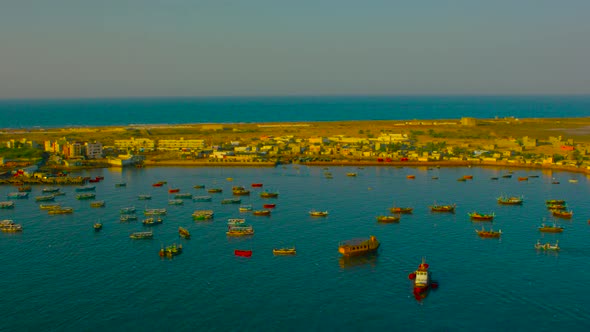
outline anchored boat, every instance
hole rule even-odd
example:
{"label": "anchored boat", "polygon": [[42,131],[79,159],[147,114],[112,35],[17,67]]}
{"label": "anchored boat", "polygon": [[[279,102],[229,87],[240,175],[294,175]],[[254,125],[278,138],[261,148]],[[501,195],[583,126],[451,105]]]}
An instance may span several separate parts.
{"label": "anchored boat", "polygon": [[360,238],[348,240],[340,243],[338,247],[338,251],[344,256],[362,255],[377,251],[380,245],[380,243],[375,236],[371,236],[368,238]]}

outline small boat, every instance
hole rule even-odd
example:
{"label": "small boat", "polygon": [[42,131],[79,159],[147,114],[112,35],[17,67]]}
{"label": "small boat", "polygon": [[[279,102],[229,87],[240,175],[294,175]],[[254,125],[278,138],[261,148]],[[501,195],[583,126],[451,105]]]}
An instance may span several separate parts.
{"label": "small boat", "polygon": [[251,187],[255,188],[259,188],[264,186],[263,185],[262,183],[253,183],[252,182]]}
{"label": "small boat", "polygon": [[179,236],[182,238],[186,239],[190,239],[191,236],[188,230],[182,227],[180,227],[178,228]]}
{"label": "small boat", "polygon": [[223,190],[220,188],[211,188],[206,191],[209,193],[221,193]]}
{"label": "small boat", "polygon": [[455,212],[456,204],[451,204],[453,205],[433,205],[429,206],[430,210],[433,212],[448,212],[453,213]]}
{"label": "small boat", "polygon": [[55,195],[51,194],[53,195],[46,195],[36,196],[35,199],[37,201],[53,201],[55,199]]}
{"label": "small boat", "polygon": [[144,211],[144,215],[148,216],[153,215],[165,215],[167,214],[167,210],[164,208],[155,208],[147,209],[147,207]]}
{"label": "small boat", "polygon": [[214,216],[214,214],[213,210],[197,210],[193,212],[192,216],[194,220],[208,220],[213,218]]}
{"label": "small boat", "polygon": [[196,189],[200,189],[205,188],[205,185],[201,184],[197,185],[194,185],[193,188]]}
{"label": "small boat", "polygon": [[253,210],[253,209],[252,205],[241,205],[239,208],[239,212],[249,212]]}
{"label": "small boat", "polygon": [[376,217],[377,221],[377,222],[384,223],[390,223],[399,222],[401,218],[397,216],[393,216],[381,215]]}
{"label": "small boat", "polygon": [[567,206],[563,204],[548,204],[546,205],[547,209],[552,210],[566,210],[567,208]]}
{"label": "small boat", "polygon": [[143,220],[140,222],[145,226],[161,225],[164,221],[164,219],[160,218],[155,218],[151,217]]}
{"label": "small boat", "polygon": [[31,186],[20,186],[22,187],[18,187],[18,191],[21,192],[31,192],[32,188]]}
{"label": "small boat", "polygon": [[28,198],[29,194],[28,192],[10,192],[12,193],[8,193],[7,196],[9,198],[20,199],[24,199]]}
{"label": "small boat", "polygon": [[98,201],[94,201],[90,203],[90,206],[94,208],[105,207],[106,204],[104,200],[100,200]]}
{"label": "small boat", "polygon": [[522,197],[510,196],[501,196],[497,198],[497,200],[498,204],[505,205],[522,205],[523,203],[523,199]]}
{"label": "small boat", "polygon": [[512,176],[512,174],[506,174],[501,176],[503,177],[501,178],[511,178]]}
{"label": "small boat", "polygon": [[572,210],[568,211],[560,210],[552,210],[552,215],[555,217],[566,219],[571,219],[573,215],[573,211]]}
{"label": "small boat", "polygon": [[229,226],[240,225],[244,225],[245,223],[245,219],[241,218],[229,218],[227,224]]}
{"label": "small boat", "polygon": [[473,175],[464,175],[463,178],[467,180],[469,180],[473,179]]}
{"label": "small boat", "polygon": [[271,209],[276,207],[276,204],[263,204],[263,208],[267,209]]}
{"label": "small boat", "polygon": [[494,213],[486,214],[481,214],[477,212],[472,212],[468,214],[471,220],[480,221],[491,221],[494,219],[495,215]]}
{"label": "small boat", "polygon": [[270,216],[271,212],[270,210],[255,210],[251,212],[253,213],[252,214],[256,216]]}
{"label": "small boat", "polygon": [[233,251],[235,256],[247,257],[251,257],[252,255],[252,250],[239,250],[237,249]]}
{"label": "small boat", "polygon": [[487,230],[486,231],[483,227],[481,230],[475,230],[475,231],[480,237],[487,238],[500,238],[502,232],[501,230],[495,231],[491,230],[493,229]]}
{"label": "small boat", "polygon": [[160,181],[158,182],[157,182],[151,185],[154,187],[161,187],[168,182],[164,181]]}
{"label": "small boat", "polygon": [[208,202],[212,201],[212,197],[210,196],[197,196],[193,198],[194,203],[195,202]]}
{"label": "small boat", "polygon": [[96,186],[83,186],[81,187],[75,188],[76,193],[77,192],[94,191],[96,188]]}
{"label": "small boat", "polygon": [[56,208],[47,210],[49,215],[68,214],[72,214],[74,210],[72,207],[59,207],[61,208]]}
{"label": "small boat", "polygon": [[93,199],[96,197],[96,194],[92,193],[84,193],[76,195],[76,199],[80,200]]}
{"label": "small boat", "polygon": [[136,208],[134,207],[125,207],[120,209],[120,214],[132,214],[136,212]]}
{"label": "small boat", "polygon": [[560,184],[560,183],[558,180],[554,180],[550,183],[555,184]]}
{"label": "small boat", "polygon": [[228,177],[227,179],[226,177],[226,181],[230,182],[234,180],[233,179],[232,177]]}
{"label": "small boat", "polygon": [[159,256],[162,257],[172,258],[173,257],[181,254],[183,249],[181,244],[178,245],[174,244],[172,245],[164,247],[166,248],[161,248],[159,252]]}
{"label": "small boat", "polygon": [[357,175],[357,173],[355,172],[350,172],[346,173],[346,176],[352,177],[356,177]]}
{"label": "small boat", "polygon": [[545,202],[547,205],[554,204],[565,204],[566,202],[565,200],[557,199],[553,199],[549,200],[545,200],[547,201]]}
{"label": "small boat", "polygon": [[52,203],[54,204],[40,204],[39,207],[42,210],[48,210],[57,208],[61,208],[61,205],[56,203]]}
{"label": "small boat", "polygon": [[465,182],[468,180],[462,177],[460,178],[458,178],[457,181],[461,182]]}
{"label": "small boat", "polygon": [[569,179],[568,182],[572,183],[576,183],[579,181],[576,179]]}
{"label": "small boat", "polygon": [[180,199],[170,199],[172,200],[168,200],[168,205],[182,205],[184,204],[184,200]]}
{"label": "small boat", "polygon": [[93,227],[96,232],[100,231],[102,229],[103,225],[101,222],[96,222],[98,223],[94,223]]}
{"label": "small boat", "polygon": [[241,203],[241,199],[239,198],[226,198],[221,201],[221,204],[237,204]]}
{"label": "small boat", "polygon": [[439,178],[438,176],[434,176],[432,177],[431,178],[431,179],[436,180],[440,179]]}
{"label": "small boat", "polygon": [[14,208],[14,202],[12,201],[2,201],[4,202],[0,202],[0,209],[5,209]]}
{"label": "small boat", "polygon": [[42,192],[47,193],[54,193],[60,191],[60,188],[54,187],[47,187],[42,189]]}
{"label": "small boat", "polygon": [[95,178],[96,179],[89,179],[88,182],[91,183],[96,183],[100,182],[100,180]]}
{"label": "small boat", "polygon": [[120,216],[120,222],[125,222],[134,221],[138,219],[136,215],[129,214],[125,214]]}
{"label": "small boat", "polygon": [[415,179],[415,175],[407,175],[406,178],[409,179]]}
{"label": "small boat", "polygon": [[500,178],[496,177],[492,177],[489,179],[493,180],[497,180]]}
{"label": "small boat", "polygon": [[535,249],[540,250],[546,250],[559,251],[560,249],[559,245],[558,244],[559,241],[555,241],[557,242],[553,245],[552,245],[549,243],[542,244],[539,239],[536,244],[534,246]]}
{"label": "small boat", "polygon": [[377,251],[380,245],[379,241],[377,240],[375,236],[371,236],[368,238],[363,238],[353,239],[341,242],[338,247],[338,252],[345,256],[361,255]]}
{"label": "small boat", "polygon": [[518,177],[518,179],[517,177],[518,181],[528,181],[528,177]]}
{"label": "small boat", "polygon": [[391,209],[390,207],[390,212],[396,214],[410,214],[413,212],[413,208],[409,207],[392,207]]}
{"label": "small boat", "polygon": [[529,178],[539,178],[539,175],[529,175]]}
{"label": "small boat", "polygon": [[22,225],[13,223],[11,220],[4,220],[5,223],[0,224],[0,230],[3,232],[9,233],[13,233],[22,232],[23,230]]}
{"label": "small boat", "polygon": [[64,196],[67,194],[64,192],[59,191],[52,194],[52,195],[56,197],[59,196]]}
{"label": "small boat", "polygon": [[559,233],[563,232],[563,227],[558,226],[554,224],[553,226],[547,225],[543,223],[538,229],[541,232],[555,233]]}
{"label": "small boat", "polygon": [[193,195],[190,193],[176,193],[174,196],[175,199],[192,199]]}
{"label": "small boat", "polygon": [[127,184],[125,182],[121,182],[119,183],[115,183],[115,187],[126,187]]}
{"label": "small boat", "polygon": [[277,192],[264,191],[260,193],[260,197],[263,198],[277,198],[279,194],[278,192]]}
{"label": "small boat", "polygon": [[408,275],[408,278],[413,281],[413,292],[417,299],[421,299],[420,295],[426,293],[430,288],[434,288],[433,289],[438,287],[438,283],[431,280],[431,274],[428,270],[429,266],[423,258],[421,263],[416,271]]}
{"label": "small boat", "polygon": [[177,193],[181,190],[178,188],[170,188],[172,189],[168,189],[168,193]]}
{"label": "small boat", "polygon": [[273,254],[276,255],[295,255],[296,253],[296,248],[294,247],[290,247],[288,248],[274,248],[273,250]]}
{"label": "small boat", "polygon": [[237,188],[232,190],[232,193],[233,195],[242,196],[250,195],[250,191],[245,189],[246,188],[240,187],[242,188]]}
{"label": "small boat", "polygon": [[243,224],[233,225],[228,225],[228,231],[225,233],[229,236],[244,236],[253,235],[254,233],[253,227],[242,223]]}
{"label": "small boat", "polygon": [[328,216],[328,211],[320,211],[313,210],[309,211],[310,216],[317,217],[324,217]]}
{"label": "small boat", "polygon": [[140,194],[139,196],[138,194],[138,199],[141,200],[151,200],[152,198],[152,196],[148,194]]}

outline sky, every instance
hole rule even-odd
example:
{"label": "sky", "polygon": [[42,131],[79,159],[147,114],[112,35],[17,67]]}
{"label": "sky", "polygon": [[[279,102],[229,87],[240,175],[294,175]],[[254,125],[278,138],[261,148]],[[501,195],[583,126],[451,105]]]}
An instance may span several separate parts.
{"label": "sky", "polygon": [[509,0],[481,1],[415,0],[411,1],[377,0],[354,1],[346,0],[242,0],[238,1],[210,0],[102,0],[98,1],[74,0],[0,0],[0,98],[69,98],[210,96],[400,95],[497,95],[590,94],[590,0]]}

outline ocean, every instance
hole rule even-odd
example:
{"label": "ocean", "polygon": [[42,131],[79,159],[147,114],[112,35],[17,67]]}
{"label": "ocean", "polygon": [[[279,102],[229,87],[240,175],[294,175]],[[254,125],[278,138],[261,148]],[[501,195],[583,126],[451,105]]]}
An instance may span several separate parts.
{"label": "ocean", "polygon": [[[90,201],[75,199],[75,186],[61,187],[65,195],[56,197],[56,202],[76,209],[72,215],[48,215],[33,198],[41,194],[42,186],[34,186],[29,198],[15,200],[15,209],[0,209],[0,219],[11,219],[25,227],[21,234],[0,233],[3,272],[0,331],[134,331],[157,330],[186,331],[365,331],[369,330],[422,331],[587,331],[590,327],[590,313],[587,308],[590,291],[584,287],[590,278],[589,259],[590,178],[585,175],[546,170],[515,169],[512,178],[501,177],[511,170],[500,168],[353,167],[348,166],[324,168],[299,165],[286,165],[273,168],[117,168],[85,170],[73,175],[104,176],[104,181],[96,183],[96,199],[107,201],[104,208],[90,208]],[[163,224],[154,227],[154,240],[131,240],[130,233],[148,229],[139,222],[120,223],[119,209],[135,205],[140,220],[144,208],[168,208]],[[338,252],[339,241],[374,235],[382,243],[377,255],[345,260]],[[408,274],[415,270],[424,257],[440,287],[421,300],[414,299]],[[231,197],[231,186],[242,185],[252,190],[250,196],[242,196],[242,203],[261,208],[266,201],[277,204],[270,217],[238,212],[238,205],[219,203],[222,199]],[[185,201],[184,205],[168,206],[168,187],[178,187],[182,193],[207,196],[206,189],[193,189],[197,184],[224,189],[209,202]],[[230,238],[225,235],[227,218],[243,218],[254,227],[255,235],[243,238]],[[564,199],[575,214],[571,220],[555,220],[544,205],[547,199]],[[386,214],[393,205],[414,207],[414,214],[402,215],[400,223],[378,224],[375,216]],[[158,257],[159,248],[174,243],[183,244],[183,253],[171,259]],[[524,196],[523,206],[499,206],[495,199],[502,194]],[[212,209],[215,213],[214,221],[192,221],[191,214],[196,209]],[[502,230],[501,239],[482,239],[474,231],[483,227]],[[533,249],[536,242],[560,242],[561,252],[544,252]],[[495,213],[494,222],[470,222],[467,212]],[[431,213],[428,206],[434,204],[457,204],[456,213]],[[537,228],[542,222],[564,226],[562,234],[540,233]],[[273,247],[297,246],[296,256],[273,256]],[[277,199],[263,199],[258,195],[264,189],[279,191]],[[190,241],[178,238],[178,226],[186,227],[192,234]],[[307,212],[313,209],[330,211],[326,218],[312,218]],[[233,256],[235,248],[254,251],[251,258]],[[13,186],[0,186],[0,197],[17,190]],[[103,231],[95,232],[92,225],[97,221],[104,223]],[[152,200],[138,200],[138,194],[152,194]],[[156,181],[168,181],[162,188],[151,187]],[[464,175],[473,175],[472,181],[456,181]],[[528,181],[517,181],[517,177],[533,175]],[[263,183],[263,188],[249,188],[252,183]],[[333,179],[326,178],[325,172],[332,172]],[[114,185],[125,181],[125,188]],[[356,171],[357,177],[345,175]]]}
{"label": "ocean", "polygon": [[590,96],[423,96],[403,97],[265,97],[205,98],[165,98],[30,100],[0,100],[0,128],[35,128],[117,126],[136,124],[236,123],[370,120],[451,119],[458,119],[462,117],[489,118],[503,117],[534,118],[584,117],[590,116]]}

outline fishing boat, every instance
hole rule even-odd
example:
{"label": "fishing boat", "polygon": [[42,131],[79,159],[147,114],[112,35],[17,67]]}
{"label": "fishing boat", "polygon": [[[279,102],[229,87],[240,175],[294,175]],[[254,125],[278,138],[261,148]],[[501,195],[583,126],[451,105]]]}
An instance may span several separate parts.
{"label": "fishing boat", "polygon": [[495,231],[491,229],[489,230],[485,230],[482,226],[482,229],[480,230],[476,230],[474,231],[478,234],[477,235],[483,238],[500,238],[502,232],[501,230]]}
{"label": "fishing boat", "polygon": [[536,244],[534,246],[535,249],[540,250],[546,250],[559,251],[560,249],[560,248],[558,244],[559,241],[555,241],[557,242],[553,245],[547,242],[548,243],[542,244],[539,239]]}
{"label": "fishing boat", "polygon": [[397,207],[393,206],[395,207],[390,208],[390,212],[396,214],[410,214],[413,212],[413,208],[409,207]]}
{"label": "fishing boat", "polygon": [[172,245],[164,247],[166,248],[161,248],[159,252],[159,256],[162,257],[166,257],[171,258],[173,257],[181,254],[183,249],[181,244],[178,245],[174,244]]}
{"label": "fishing boat", "polygon": [[566,210],[567,208],[567,206],[563,204],[548,204],[546,205],[547,209],[552,210]]}
{"label": "fishing boat", "polygon": [[249,212],[253,210],[253,209],[252,205],[241,205],[239,208],[239,212]]}
{"label": "fishing boat", "polygon": [[471,180],[473,179],[473,175],[464,175],[463,178],[467,180]]}
{"label": "fishing boat", "polygon": [[568,182],[572,183],[576,183],[579,181],[576,179],[569,179]]}
{"label": "fishing boat", "polygon": [[132,214],[136,212],[136,208],[134,207],[125,207],[120,209],[120,214]]}
{"label": "fishing boat", "polygon": [[264,191],[260,193],[260,197],[263,198],[277,198],[279,194],[278,192]]}
{"label": "fishing boat", "polygon": [[250,195],[250,191],[246,189],[242,186],[234,186],[232,189],[232,194],[234,195],[241,196]]}
{"label": "fishing boat", "polygon": [[455,212],[456,204],[448,205],[435,205],[437,204],[429,206],[429,207],[432,212],[448,212],[453,213]]}
{"label": "fishing boat", "polygon": [[262,183],[253,183],[252,182],[251,187],[255,188],[259,188],[264,186],[263,185]]}
{"label": "fishing boat", "polygon": [[20,199],[24,199],[28,198],[29,194],[28,192],[10,192],[12,193],[8,193],[7,196],[9,198]]}
{"label": "fishing boat", "polygon": [[75,188],[76,193],[77,192],[94,191],[96,188],[96,186],[81,186],[83,187],[79,187]]}
{"label": "fishing boat", "polygon": [[493,180],[497,180],[500,178],[496,177],[492,177],[489,179]]}
{"label": "fishing boat", "polygon": [[552,225],[547,225],[543,223],[538,229],[541,232],[555,233],[559,233],[563,232],[564,228],[560,226],[555,225],[555,224],[551,226]]}
{"label": "fishing boat", "polygon": [[76,199],[80,200],[93,199],[96,197],[96,194],[92,193],[84,193],[76,195]]}
{"label": "fishing boat", "polygon": [[47,193],[54,193],[60,191],[60,188],[54,187],[47,187],[42,189],[42,192]]}
{"label": "fishing boat", "polygon": [[115,183],[115,187],[126,187],[127,184],[124,182],[118,182],[120,183]]}
{"label": "fishing boat", "polygon": [[47,210],[48,214],[51,215],[68,214],[72,214],[74,211],[75,210],[71,207],[58,207],[60,208],[56,208]]}
{"label": "fishing boat", "polygon": [[272,204],[273,203],[269,204],[263,204],[263,208],[268,209],[272,209],[276,207],[276,204]]}
{"label": "fishing boat", "polygon": [[550,199],[552,200],[547,200],[545,201],[546,205],[557,204],[562,205],[566,203],[566,201],[565,200],[557,199]]}
{"label": "fishing boat", "polygon": [[361,238],[353,239],[341,242],[338,247],[338,251],[344,256],[350,256],[367,254],[378,250],[380,243],[375,236],[371,236],[368,238]]}
{"label": "fishing boat", "polygon": [[518,179],[517,177],[518,181],[528,181],[528,177],[518,177]]}
{"label": "fishing boat", "polygon": [[415,179],[415,175],[407,175],[406,178],[409,179]]}
{"label": "fishing boat", "polygon": [[58,208],[62,207],[61,206],[61,205],[57,203],[54,203],[50,204],[40,204],[39,207],[42,210],[48,210]]}
{"label": "fishing boat", "polygon": [[241,218],[230,218],[229,220],[228,218],[227,224],[228,226],[241,225],[245,225],[245,219]]}
{"label": "fishing boat", "polygon": [[149,226],[158,225],[163,223],[163,219],[158,217],[159,218],[155,218],[151,217],[142,220],[142,224],[145,226]]}
{"label": "fishing boat", "polygon": [[239,198],[226,198],[221,201],[221,204],[237,204],[241,203],[241,199]]}
{"label": "fishing boat", "polygon": [[253,213],[252,214],[256,216],[270,216],[271,212],[270,210],[255,210],[251,212]]}
{"label": "fishing boat", "polygon": [[357,175],[357,173],[355,172],[350,172],[346,173],[346,176],[352,177],[356,177]]}
{"label": "fishing boat", "polygon": [[93,227],[96,233],[97,232],[99,231],[102,230],[103,224],[101,222],[98,222],[94,223]]}
{"label": "fishing boat", "polygon": [[140,194],[139,196],[138,194],[138,199],[141,200],[151,200],[152,198],[152,196],[148,194]]}
{"label": "fishing boat", "polygon": [[196,189],[200,189],[205,188],[205,185],[201,184],[197,184],[199,185],[194,185],[193,188]]}
{"label": "fishing boat", "polygon": [[286,248],[274,248],[273,250],[273,254],[276,255],[296,255],[296,248],[294,247],[290,247]]}
{"label": "fishing boat", "polygon": [[100,200],[98,201],[94,201],[90,203],[90,206],[94,208],[105,207],[106,204],[104,200]]}
{"label": "fishing boat", "polygon": [[493,221],[494,217],[495,217],[495,213],[485,214],[481,214],[477,212],[472,212],[468,214],[471,220],[480,221]]}
{"label": "fishing boat", "polygon": [[184,204],[184,200],[180,199],[170,199],[172,200],[168,200],[168,205],[182,205]]}
{"label": "fishing boat", "polygon": [[504,195],[497,198],[497,202],[502,205],[522,205],[523,203],[523,199],[521,195],[521,197],[513,196],[504,196]]}
{"label": "fishing boat", "polygon": [[465,182],[468,180],[463,177],[461,177],[457,179],[457,181],[461,182]]}
{"label": "fishing boat", "polygon": [[208,220],[213,218],[214,214],[213,210],[197,210],[193,212],[192,216],[194,220]]}
{"label": "fishing boat", "polygon": [[174,196],[175,199],[192,199],[193,195],[190,193],[176,193]]}
{"label": "fishing boat", "polygon": [[210,196],[197,196],[193,198],[194,203],[195,202],[208,202],[212,201],[212,197]]}
{"label": "fishing boat", "polygon": [[14,202],[12,201],[2,201],[4,202],[0,202],[0,209],[5,209],[14,208]]}
{"label": "fishing boat", "polygon": [[438,287],[438,283],[431,280],[431,272],[427,269],[429,269],[429,264],[425,263],[424,257],[422,261],[417,270],[409,274],[408,278],[413,281],[413,292],[417,299],[422,299],[423,297],[419,295],[425,295],[431,288],[434,289]]}
{"label": "fishing boat", "polygon": [[252,250],[239,250],[238,249],[234,250],[234,256],[247,257],[251,257],[252,255]]}
{"label": "fishing boat", "polygon": [[23,228],[21,224],[18,224],[14,223],[10,220],[8,221],[11,223],[1,224],[0,225],[0,230],[3,232],[9,233],[13,233],[22,232],[23,230]]}
{"label": "fishing boat", "polygon": [[253,227],[251,225],[247,225],[243,223],[235,225],[228,225],[228,231],[225,233],[229,236],[246,236],[253,235],[254,233]]}
{"label": "fishing boat", "polygon": [[384,223],[392,223],[399,222],[401,218],[397,216],[393,216],[381,215],[376,217],[377,221],[377,222]]}
{"label": "fishing boat", "polygon": [[501,178],[510,178],[513,176],[510,174],[506,174],[501,176],[503,177]]}
{"label": "fishing boat", "polygon": [[539,178],[539,175],[529,175],[529,178]]}
{"label": "fishing boat", "polygon": [[555,217],[566,219],[571,219],[573,215],[573,211],[572,210],[568,211],[562,210],[552,210],[552,215]]}
{"label": "fishing boat", "polygon": [[176,193],[180,192],[180,189],[178,188],[170,188],[169,190],[168,188],[168,193]]}
{"label": "fishing boat", "polygon": [[211,188],[206,191],[209,193],[221,193],[223,190],[220,188]]}
{"label": "fishing boat", "polygon": [[179,236],[182,238],[186,239],[190,239],[191,236],[188,230],[182,227],[180,227],[178,228]]}
{"label": "fishing boat", "polygon": [[167,213],[167,209],[163,208],[146,208],[144,211],[144,215],[148,216],[153,215],[166,215]]}
{"label": "fishing boat", "polygon": [[168,182],[164,181],[158,181],[160,182],[153,183],[152,186],[155,187],[161,187]]}
{"label": "fishing boat", "polygon": [[51,194],[52,195],[46,195],[36,196],[35,199],[37,201],[53,201],[55,199],[55,195]]}
{"label": "fishing boat", "polygon": [[134,221],[138,219],[136,215],[129,214],[125,214],[120,216],[120,222],[125,222]]}
{"label": "fishing boat", "polygon": [[317,217],[324,217],[328,216],[328,211],[322,211],[313,210],[309,211],[310,216]]}
{"label": "fishing boat", "polygon": [[31,192],[32,188],[31,186],[20,186],[19,188],[18,186],[18,191],[21,192]]}

